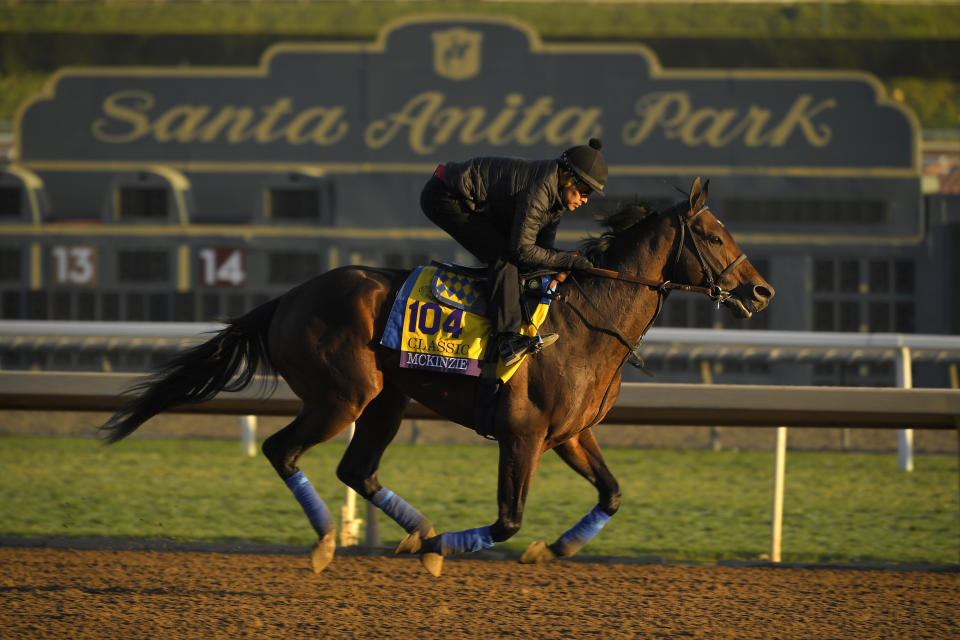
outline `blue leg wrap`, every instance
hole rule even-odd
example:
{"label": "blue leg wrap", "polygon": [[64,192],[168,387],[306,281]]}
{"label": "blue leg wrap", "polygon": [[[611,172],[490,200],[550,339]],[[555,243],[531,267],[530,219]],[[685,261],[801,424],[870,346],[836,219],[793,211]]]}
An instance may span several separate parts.
{"label": "blue leg wrap", "polygon": [[491,526],[486,526],[458,532],[445,532],[439,536],[439,553],[443,556],[467,552],[472,552],[495,546],[491,533]]}
{"label": "blue leg wrap", "polygon": [[425,536],[433,525],[421,513],[389,489],[381,488],[371,496],[370,501],[401,526],[408,534],[419,529]]}
{"label": "blue leg wrap", "polygon": [[303,472],[299,471],[292,476],[286,479],[285,483],[292,492],[303,509],[313,527],[321,538],[335,528],[334,520],[327,507]]}
{"label": "blue leg wrap", "polygon": [[561,551],[563,555],[572,555],[598,534],[612,517],[604,512],[599,506],[595,506],[592,511],[580,520],[576,525],[561,536],[556,545]]}

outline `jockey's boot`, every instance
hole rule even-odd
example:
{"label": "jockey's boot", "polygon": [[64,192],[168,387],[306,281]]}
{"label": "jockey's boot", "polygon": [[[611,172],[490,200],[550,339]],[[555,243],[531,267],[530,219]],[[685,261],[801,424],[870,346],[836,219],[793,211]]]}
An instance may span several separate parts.
{"label": "jockey's boot", "polygon": [[530,336],[515,333],[502,334],[499,340],[499,351],[505,367],[510,367],[520,361],[526,353],[535,353],[557,341],[559,336],[554,333]]}

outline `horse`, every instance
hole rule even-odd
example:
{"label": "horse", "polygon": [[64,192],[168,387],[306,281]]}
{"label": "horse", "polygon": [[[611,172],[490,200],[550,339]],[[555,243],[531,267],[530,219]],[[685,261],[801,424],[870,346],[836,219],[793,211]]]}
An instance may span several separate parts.
{"label": "horse", "polygon": [[358,266],[341,267],[319,275],[231,321],[208,341],[180,352],[129,390],[134,395],[101,427],[108,445],[128,436],[152,416],[182,404],[206,401],[221,391],[243,390],[262,369],[275,383],[280,375],[303,403],[294,421],[264,440],[261,450],[297,499],[318,536],[309,554],[313,570],[320,573],[331,561],[335,552],[334,522],[329,511],[296,463],[311,447],[331,439],[355,422],[355,431],[336,470],[338,479],[381,509],[407,532],[396,552],[418,554],[428,572],[439,577],[445,556],[485,549],[519,532],[527,495],[541,456],[550,449],[597,490],[598,502],[591,512],[552,543],[533,542],[521,556],[522,563],[541,563],[573,555],[592,539],[618,510],[622,499],[618,483],[606,464],[592,429],[616,402],[624,365],[656,318],[672,288],[705,293],[740,319],[764,310],[775,291],[759,274],[706,203],[709,184],[696,179],[685,198],[658,212],[636,205],[627,206],[603,220],[606,231],[583,242],[579,249],[596,266],[557,284],[558,298],[541,328],[562,336],[556,345],[527,357],[491,403],[492,436],[498,442],[498,517],[493,524],[463,531],[437,533],[429,519],[379,482],[378,469],[382,455],[397,433],[411,397],[453,423],[476,429],[479,378],[402,368],[399,352],[379,343],[392,304],[409,271]]}

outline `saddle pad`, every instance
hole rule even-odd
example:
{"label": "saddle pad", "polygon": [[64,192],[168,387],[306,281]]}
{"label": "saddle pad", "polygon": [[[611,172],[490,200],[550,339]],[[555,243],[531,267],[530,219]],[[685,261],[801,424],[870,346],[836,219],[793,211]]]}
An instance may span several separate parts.
{"label": "saddle pad", "polygon": [[442,304],[483,316],[486,314],[487,300],[488,296],[487,292],[486,279],[478,278],[448,270],[441,267],[435,267],[435,275],[432,281],[432,288],[435,298]]}
{"label": "saddle pad", "polygon": [[[384,346],[401,352],[400,367],[475,376],[479,376],[492,325],[486,317],[442,301],[435,292],[435,286],[438,281],[438,268],[433,266],[420,266],[413,270],[398,292],[391,309],[380,343]],[[545,320],[551,299],[542,296],[532,316],[533,324],[523,329],[526,335],[536,335],[536,328]],[[505,368],[500,360],[496,374],[503,383],[509,379],[521,363]],[[458,304],[462,304],[465,296],[458,293]]]}

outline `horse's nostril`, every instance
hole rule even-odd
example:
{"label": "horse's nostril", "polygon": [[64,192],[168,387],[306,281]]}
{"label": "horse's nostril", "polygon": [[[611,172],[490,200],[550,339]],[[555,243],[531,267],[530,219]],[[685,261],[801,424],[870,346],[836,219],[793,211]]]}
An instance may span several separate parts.
{"label": "horse's nostril", "polygon": [[765,300],[773,297],[774,293],[770,288],[762,286],[754,286],[754,294],[757,299]]}

